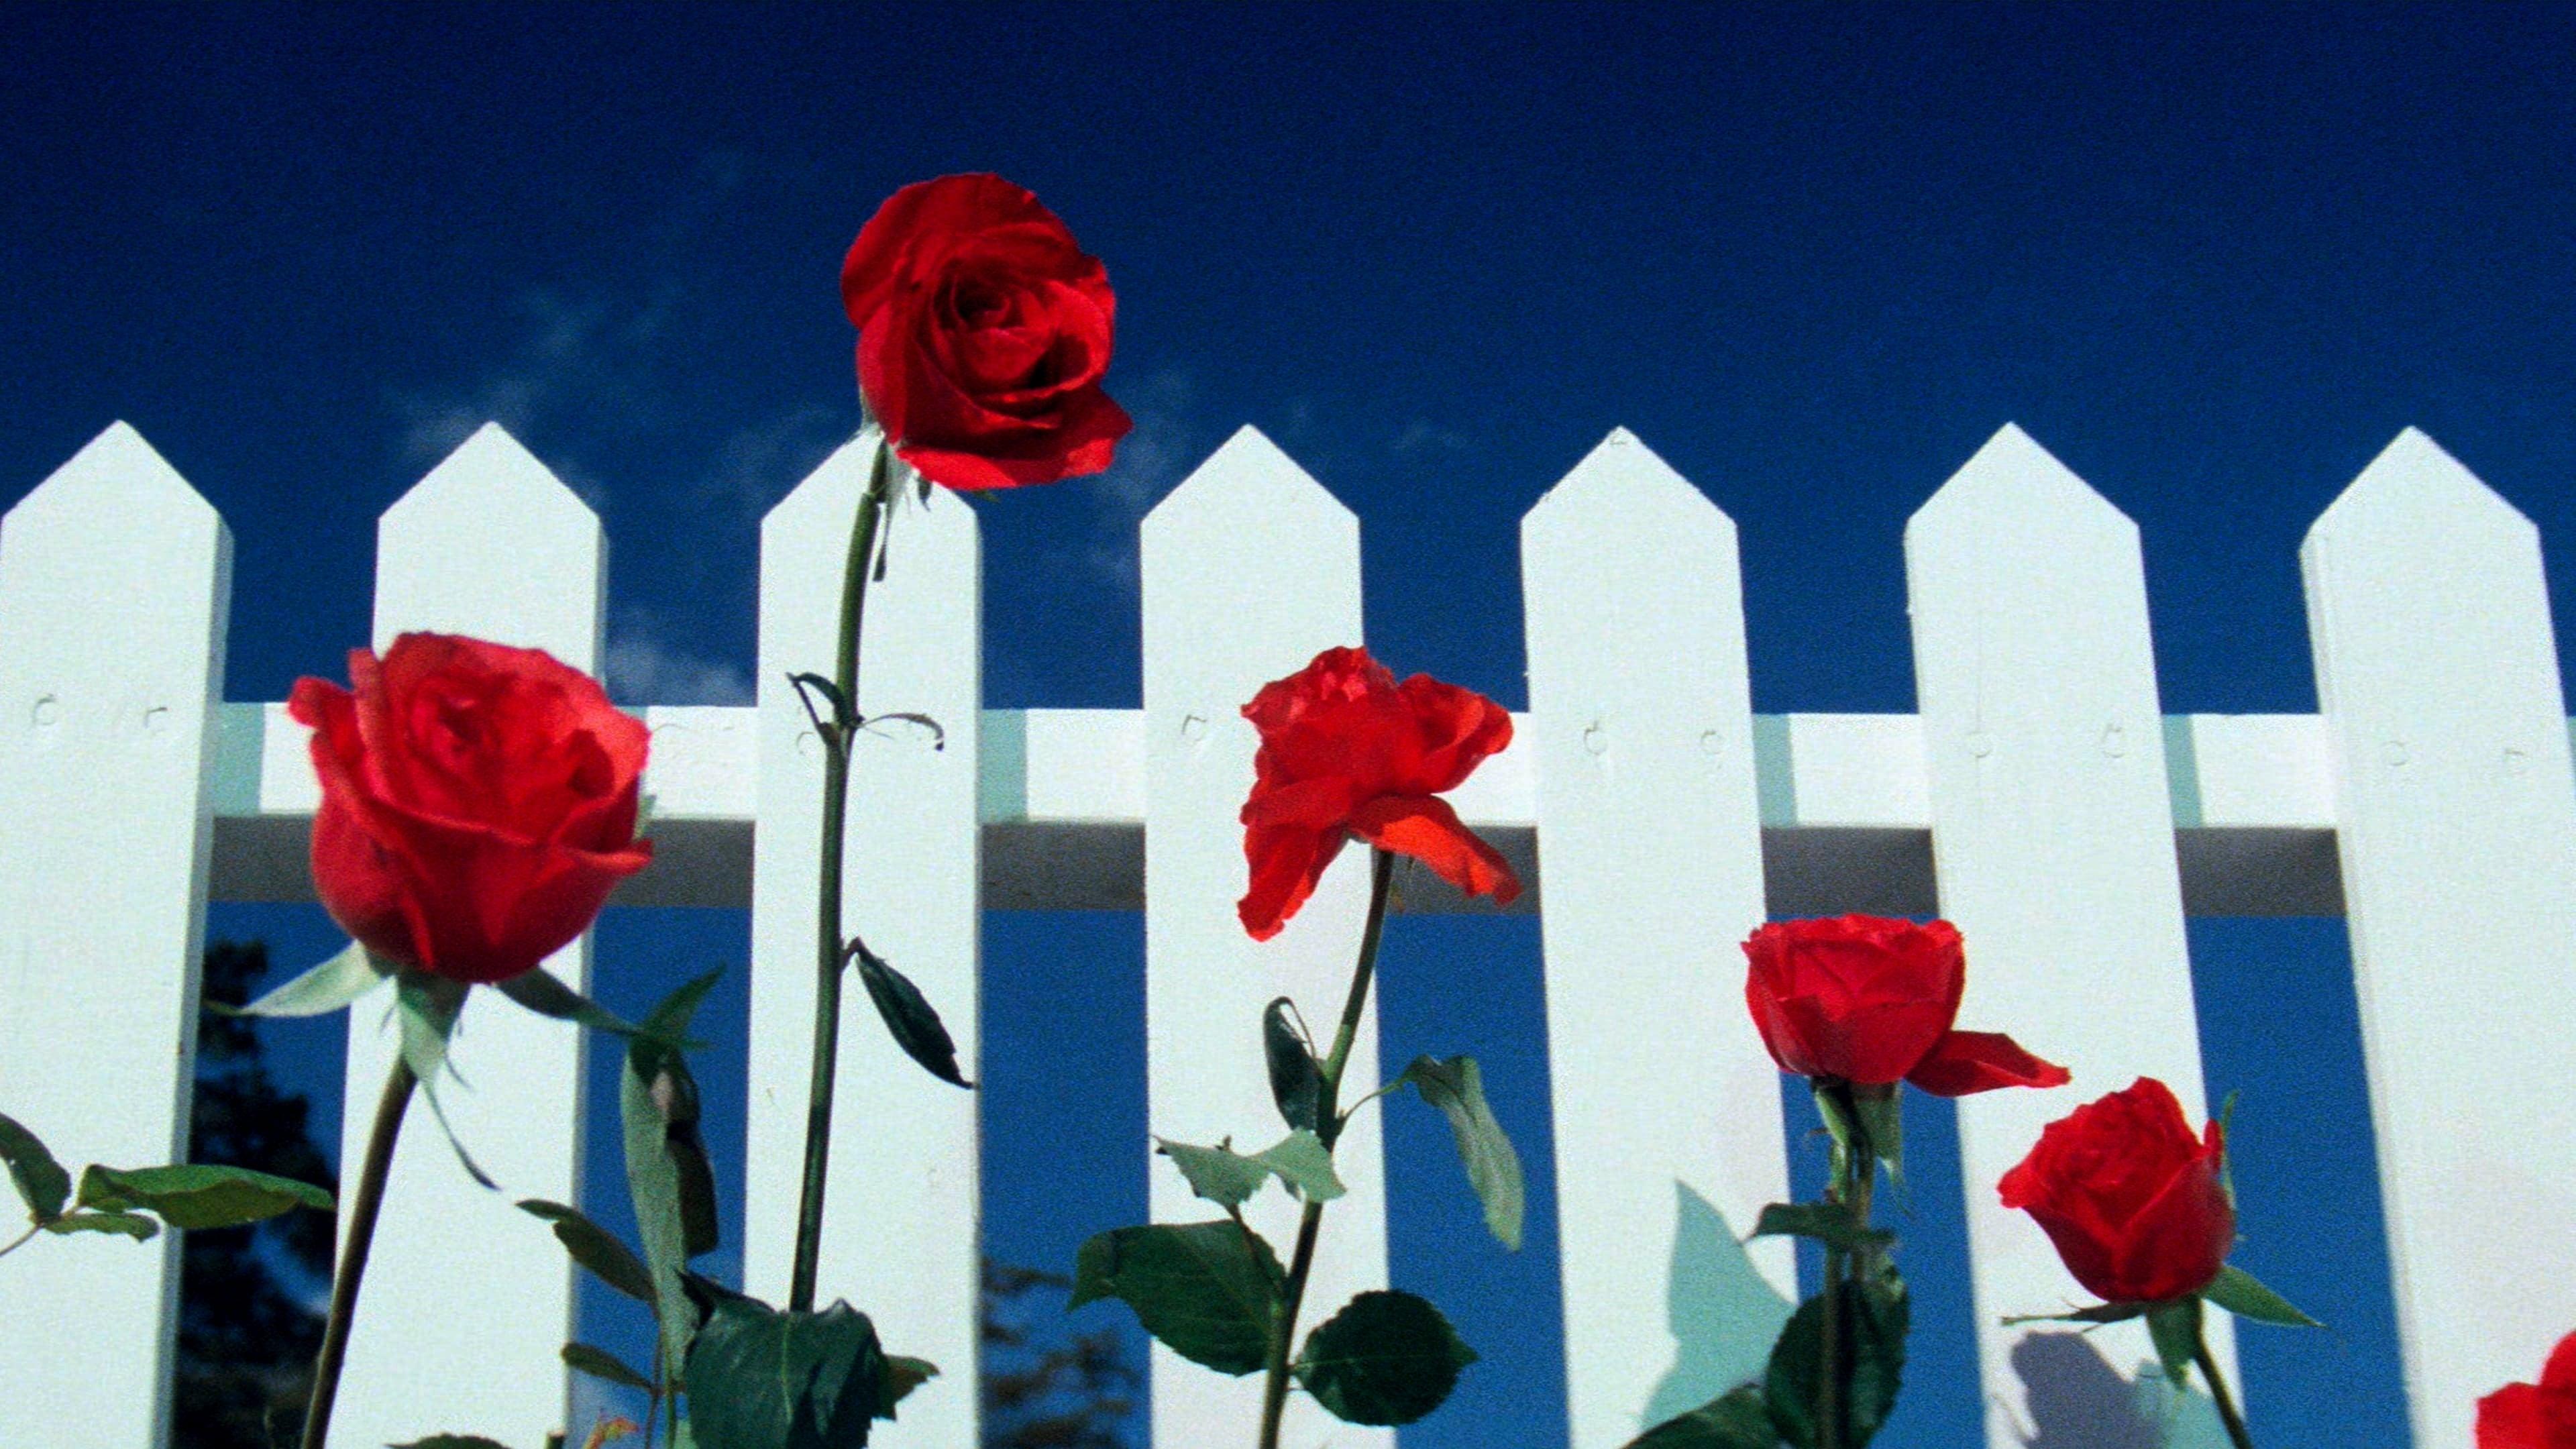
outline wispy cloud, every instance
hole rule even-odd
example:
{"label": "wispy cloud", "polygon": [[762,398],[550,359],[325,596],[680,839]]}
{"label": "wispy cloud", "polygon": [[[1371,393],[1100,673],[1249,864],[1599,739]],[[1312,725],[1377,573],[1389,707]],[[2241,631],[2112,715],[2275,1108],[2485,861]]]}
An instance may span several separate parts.
{"label": "wispy cloud", "polygon": [[653,621],[637,613],[628,613],[612,628],[603,659],[605,684],[612,698],[628,705],[748,705],[754,701],[753,683],[741,664],[704,655],[673,643]]}
{"label": "wispy cloud", "polygon": [[[556,288],[532,289],[512,304],[523,326],[507,354],[474,380],[451,388],[393,393],[388,399],[401,427],[396,446],[402,463],[423,470],[437,462],[486,421],[497,422],[518,437],[577,435],[594,419],[615,418],[627,430],[656,426],[671,415],[666,391],[658,382],[664,335],[679,298],[677,286],[664,283],[642,298],[619,297],[604,290],[581,296]],[[596,509],[604,501],[605,488],[573,458],[558,454],[547,459],[550,468]]]}
{"label": "wispy cloud", "polygon": [[774,506],[852,435],[857,409],[808,404],[733,431],[716,446],[703,473],[697,491],[709,506],[726,510],[741,518],[758,519]]}
{"label": "wispy cloud", "polygon": [[1390,450],[1399,457],[1409,458],[1465,452],[1473,442],[1466,434],[1425,419],[1417,419],[1410,422],[1398,432]]}
{"label": "wispy cloud", "polygon": [[1096,480],[1085,480],[1086,495],[1093,500],[1091,524],[1081,550],[1081,565],[1096,579],[1133,597],[1138,588],[1138,527],[1145,514],[1212,450],[1215,442],[1192,415],[1195,387],[1187,371],[1166,367],[1145,376],[1138,385],[1118,390],[1118,398],[1135,423],[1132,432],[1119,445],[1113,467]]}
{"label": "wispy cloud", "polygon": [[687,349],[708,299],[693,297],[685,280],[703,274],[707,251],[722,238],[744,187],[773,178],[773,168],[747,153],[711,149],[686,179],[668,189],[658,213],[637,223],[627,266],[526,290],[510,300],[496,333],[506,341],[464,375],[393,391],[385,398],[396,425],[393,442],[398,461],[417,470],[432,466],[485,422],[496,422],[538,450],[552,470],[596,509],[610,493],[588,461],[609,440],[668,439],[676,473],[642,481],[665,493],[696,483],[709,497],[746,495],[749,474],[797,451],[792,440],[818,432],[821,423],[797,407],[710,444],[689,379]]}

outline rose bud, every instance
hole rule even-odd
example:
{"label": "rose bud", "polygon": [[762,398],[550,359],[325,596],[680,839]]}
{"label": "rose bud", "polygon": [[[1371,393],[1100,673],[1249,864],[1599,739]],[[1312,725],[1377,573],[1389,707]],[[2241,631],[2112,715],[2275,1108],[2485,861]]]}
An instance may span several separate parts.
{"label": "rose bud", "polygon": [[313,729],[309,750],[323,791],[310,855],[317,894],[336,922],[377,954],[450,980],[492,984],[526,973],[589,926],[618,882],[651,862],[651,843],[634,838],[649,735],[641,722],[613,707],[596,681],[544,653],[455,636],[414,632],[398,637],[381,659],[361,648],[348,656],[352,690],[310,676],[297,682],[289,703],[290,716]]}
{"label": "rose bud", "polygon": [[2477,1402],[2476,1449],[2576,1449],[2576,1333],[2569,1333],[2553,1350],[2537,1384],[2513,1382]]}
{"label": "rose bud", "polygon": [[1251,887],[1238,905],[1241,921],[1255,940],[1270,940],[1302,905],[1345,842],[1355,836],[1380,849],[1418,859],[1460,890],[1508,904],[1520,894],[1520,882],[1500,854],[1465,827],[1451,806],[1435,796],[1460,785],[1480,762],[1507,746],[1513,733],[1509,713],[1486,696],[1418,674],[1400,683],[1361,648],[1327,649],[1299,672],[1264,686],[1242,711],[1259,732],[1255,784],[1242,810]]}
{"label": "rose bud", "polygon": [[2196,1295],[2218,1275],[2235,1241],[2235,1210],[2222,1184],[2223,1130],[2214,1121],[2196,1138],[2170,1088],[2154,1078],[2141,1078],[2129,1088],[2110,1094],[2049,1125],[2026,1158],[1999,1181],[2003,1206],[2028,1211],[2050,1237],[2071,1274],[2087,1289],[2109,1302],[2162,1302]]}
{"label": "rose bud", "polygon": [[994,175],[972,174],[914,183],[889,198],[859,233],[843,264],[841,287],[847,315],[860,332],[856,356],[862,395],[899,456],[931,480],[960,491],[1034,484],[1104,471],[1131,420],[1100,388],[1113,346],[1114,297],[1101,262],[1081,252],[1067,228],[1030,193]]}
{"label": "rose bud", "polygon": [[2004,1034],[1953,1030],[1965,983],[1961,936],[1952,924],[1852,915],[1765,924],[1742,945],[1750,964],[1745,986],[1748,1006],[1768,1051],[1784,1072],[1878,1086],[1906,1079],[1926,1091],[1952,1097],[2010,1086],[2056,1087],[2069,1081],[2067,1070],[2031,1055]]}

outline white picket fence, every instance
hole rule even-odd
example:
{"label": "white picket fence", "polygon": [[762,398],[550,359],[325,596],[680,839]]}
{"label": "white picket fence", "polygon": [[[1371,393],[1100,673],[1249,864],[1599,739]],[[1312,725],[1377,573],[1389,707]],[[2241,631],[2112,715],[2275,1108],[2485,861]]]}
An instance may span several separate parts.
{"label": "white picket fence", "polygon": [[[2532,1370],[2576,1317],[2576,788],[2536,530],[2422,434],[2403,433],[2316,523],[2302,552],[2322,716],[2161,716],[2135,527],[2019,430],[2006,426],[1915,515],[1906,537],[1919,716],[1752,715],[1733,523],[1633,437],[1616,431],[1528,514],[1522,533],[1531,712],[1457,803],[1540,882],[1573,1449],[1608,1449],[1757,1369],[1794,1281],[1785,1249],[1735,1240],[1788,1187],[1778,1079],[1741,1010],[1739,940],[1768,913],[1942,911],[1972,943],[1968,1023],[2003,1025],[2076,1071],[2072,1090],[1967,1098],[1959,1110],[1989,1444],[2007,1449],[2029,1432],[2026,1372],[2055,1372],[1996,1318],[2064,1303],[2072,1290],[2043,1236],[1990,1190],[2047,1119],[2144,1072],[2203,1109],[2185,913],[2348,915],[2415,1443],[2467,1449],[2474,1398]],[[1358,522],[1288,458],[1247,428],[1143,523],[1143,709],[981,711],[976,516],[946,493],[898,514],[898,564],[868,610],[864,709],[922,710],[946,722],[945,749],[898,727],[862,736],[850,866],[861,927],[938,1001],[974,1071],[979,906],[1144,909],[1150,1125],[1183,1141],[1250,1130],[1272,1113],[1246,1027],[1272,995],[1335,992],[1360,928],[1364,869],[1349,855],[1288,933],[1257,946],[1234,923],[1253,735],[1236,711],[1257,685],[1362,634]],[[316,786],[282,706],[222,700],[230,540],[217,514],[130,428],[112,426],[0,523],[0,1104],[76,1160],[161,1161],[183,1148],[205,902],[311,898],[302,854]],[[449,1428],[532,1445],[565,1414],[571,1269],[508,1199],[578,1192],[581,1044],[569,1029],[487,1001],[470,1010],[451,1111],[509,1197],[473,1189],[429,1130],[406,1136],[342,1403],[339,1442],[372,1446]],[[782,677],[823,661],[862,456],[826,461],[763,524],[757,706],[649,709],[660,860],[622,899],[752,910],[747,1287],[775,1298],[785,1280],[806,1055],[818,752]],[[951,1368],[881,1439],[895,1449],[974,1444],[977,1107],[898,1058],[853,1002],[823,1288],[868,1307],[893,1343]],[[465,630],[596,664],[605,588],[598,520],[504,432],[487,426],[383,516],[374,632]],[[0,1444],[9,1449],[153,1449],[166,1438],[177,1255],[162,1241],[50,1240],[0,1265]],[[1255,1391],[1156,1356],[1154,1438],[1160,1449],[1240,1443]],[[1329,1237],[1316,1302],[1385,1279],[1382,1173],[1360,1168]],[[351,1017],[349,1101],[371,1101],[389,1050],[379,1011]],[[1394,1436],[1306,1416],[1291,1442],[1388,1449]],[[2151,1355],[2127,1324],[2082,1340],[2125,1376]],[[1156,1215],[1195,1216],[1174,1174],[1154,1172]],[[1379,1152],[1367,1117],[1344,1151]],[[580,982],[586,944],[552,964]]]}

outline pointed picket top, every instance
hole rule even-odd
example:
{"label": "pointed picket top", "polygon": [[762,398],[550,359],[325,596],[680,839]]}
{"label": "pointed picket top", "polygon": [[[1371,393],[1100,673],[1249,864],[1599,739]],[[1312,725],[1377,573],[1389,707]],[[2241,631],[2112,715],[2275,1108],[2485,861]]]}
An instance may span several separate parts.
{"label": "pointed picket top", "polygon": [[2396,540],[2455,537],[2465,532],[2538,544],[2537,526],[2420,429],[2410,426],[2403,429],[2318,518],[2309,531],[2308,539],[2374,536]]}
{"label": "pointed picket top", "polygon": [[[1262,684],[1298,669],[1324,648],[1361,643],[1359,524],[1356,515],[1257,429],[1246,424],[1143,518],[1139,541],[1145,708],[1150,718],[1168,713],[1175,729],[1191,719],[1190,748],[1175,755],[1173,766],[1184,771],[1214,770],[1206,785],[1233,790],[1230,756],[1210,757],[1201,740],[1225,740],[1238,747],[1247,786],[1253,735],[1239,708]],[[1229,648],[1211,647],[1220,633],[1236,642]],[[1159,751],[1173,742],[1153,733],[1151,746]]]}
{"label": "pointed picket top", "polygon": [[[900,470],[882,533],[886,569],[867,591],[857,707],[865,718],[917,712],[937,727],[889,718],[861,730],[854,744],[843,881],[845,926],[915,983],[945,1021],[968,1079],[978,1071],[980,548],[976,509],[945,487],[921,488]],[[791,1277],[811,1062],[823,754],[789,674],[832,675],[851,532],[878,446],[871,431],[836,450],[768,513],[761,526],[756,724],[758,830],[754,833],[743,1262],[746,1291],[783,1303]],[[820,1298],[863,1305],[887,1343],[942,1365],[943,1375],[870,1440],[893,1449],[978,1442],[977,1320],[979,1163],[976,1095],[935,1079],[896,1048],[866,994],[852,980],[843,997],[835,1114],[818,1276]]]}
{"label": "pointed picket top", "polygon": [[420,526],[414,518],[505,508],[540,527],[550,522],[563,526],[593,519],[592,510],[527,448],[497,422],[485,422],[386,511],[384,521],[402,520],[405,526]]}
{"label": "pointed picket top", "polygon": [[873,433],[861,432],[839,446],[764,515],[761,526],[764,541],[777,531],[833,525],[840,528],[845,545],[847,525],[859,491],[864,487],[875,442]]}
{"label": "pointed picket top", "polygon": [[1704,531],[1714,522],[1732,540],[1732,520],[1626,427],[1615,427],[1523,516],[1524,537],[1552,536],[1563,531],[1586,532],[1607,527],[1641,532],[1668,523]]}
{"label": "pointed picket top", "polygon": [[1906,531],[1907,548],[1930,545],[1938,538],[1965,536],[1980,541],[1990,553],[2046,553],[2053,545],[2033,520],[2046,520],[2049,529],[2103,530],[2134,541],[2135,523],[2021,428],[2008,421],[1909,520]]}
{"label": "pointed picket top", "polygon": [[[1555,1135],[1570,1437],[1572,1449],[1611,1449],[1759,1374],[1796,1295],[1795,1257],[1783,1239],[1742,1243],[1764,1205],[1790,1196],[1777,1072],[1741,1004],[1742,959],[1735,948],[1766,916],[1736,529],[1724,513],[1623,428],[1610,434],[1525,516],[1520,530],[1531,715],[1518,745],[1534,755],[1547,898],[1541,916]],[[1637,1062],[1659,1062],[1657,1091],[1637,1092]],[[1713,1149],[1709,1123],[1732,1124]]]}
{"label": "pointed picket top", "polygon": [[1230,527],[1281,528],[1319,524],[1355,530],[1355,515],[1256,427],[1246,424],[1147,514],[1142,525],[1141,547],[1152,550],[1159,539],[1185,530],[1211,535]]}
{"label": "pointed picket top", "polygon": [[2563,1209],[2576,1195],[2576,1160],[2524,1150],[2531,1134],[2576,1122],[2576,1063],[2563,1042],[2568,956],[2576,935],[2576,786],[2540,538],[2533,524],[2419,431],[2407,428],[2314,524],[2301,550],[2320,707],[2331,754],[2341,868],[2403,1363],[2416,1443],[2468,1443],[2476,1399],[2498,1383],[2526,1378],[2576,1313],[2576,1231]]}
{"label": "pointed picket top", "polygon": [[33,525],[57,516],[84,514],[129,525],[140,516],[207,521],[215,520],[215,509],[130,425],[120,420],[112,423],[7,512],[11,527]]}
{"label": "pointed picket top", "polygon": [[380,520],[375,642],[380,649],[405,628],[462,633],[522,647],[541,648],[579,669],[596,669],[605,575],[605,545],[597,515],[499,424],[486,423],[384,512]]}

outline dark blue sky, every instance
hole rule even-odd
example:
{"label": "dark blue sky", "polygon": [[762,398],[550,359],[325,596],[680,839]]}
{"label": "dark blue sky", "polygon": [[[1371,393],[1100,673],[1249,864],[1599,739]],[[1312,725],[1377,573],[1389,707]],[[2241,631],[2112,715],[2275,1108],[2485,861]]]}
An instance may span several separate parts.
{"label": "dark blue sky", "polygon": [[[2309,521],[2404,424],[2419,424],[2542,526],[2563,646],[2576,601],[2576,12],[2543,6],[1832,6],[1455,8],[185,7],[6,4],[0,26],[0,507],[13,502],[113,418],[130,420],[227,514],[237,541],[231,695],[273,700],[367,634],[374,517],[476,423],[498,418],[601,509],[613,542],[611,684],[630,700],[730,700],[748,690],[757,519],[856,422],[836,264],[860,220],[895,186],[949,170],[995,169],[1037,190],[1110,265],[1122,322],[1112,385],[1140,424],[1108,478],[986,501],[990,704],[1135,704],[1134,519],[1240,422],[1258,423],[1360,514],[1366,531],[1370,643],[1384,656],[1523,704],[1516,576],[1519,515],[1613,424],[1631,426],[1742,526],[1757,708],[1907,711],[1913,702],[1898,541],[1905,517],[2001,423],[2016,420],[2141,524],[2168,710],[2313,709],[2294,550]],[[2246,1335],[2267,1444],[2399,1442],[2341,931],[2333,922],[2196,926],[2213,1095],[2243,1084],[2250,1262],[2275,1282],[2343,1296],[2339,1341]],[[1447,1246],[1448,1178],[1399,1166],[1398,1272],[1491,1307],[1468,1397],[1406,1443],[1552,1446],[1543,1424],[1500,1437],[1491,1413],[1554,1404],[1550,1229],[1502,1273]],[[1389,1053],[1470,1047],[1525,1063],[1516,1129],[1543,1149],[1534,936],[1522,922],[1414,922],[1389,977]],[[1058,1258],[1088,1226],[1037,1223],[1010,1190],[1079,1181],[1103,1224],[1141,1207],[1141,1090],[1048,1171],[994,1164],[996,1243]],[[1063,938],[1131,995],[1138,944],[1132,921],[1010,917],[993,922],[991,1033],[1025,1032],[1060,983],[1031,974]],[[1963,1304],[1928,1315],[1903,1444],[1957,1443],[1974,1398],[1929,1380],[1966,1350]],[[681,948],[740,952],[740,917],[635,917],[609,943],[676,980]],[[1922,1170],[1919,1271],[1956,1270],[1955,1187]],[[2230,1011],[2285,981],[2307,1009],[2278,1057]],[[227,910],[216,923],[321,945],[319,919]],[[1492,984],[1466,1012],[1429,962],[1465,957]],[[1046,1106],[995,1072],[997,1137]]]}

